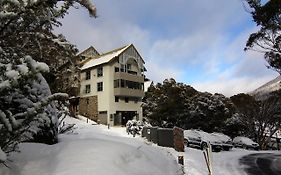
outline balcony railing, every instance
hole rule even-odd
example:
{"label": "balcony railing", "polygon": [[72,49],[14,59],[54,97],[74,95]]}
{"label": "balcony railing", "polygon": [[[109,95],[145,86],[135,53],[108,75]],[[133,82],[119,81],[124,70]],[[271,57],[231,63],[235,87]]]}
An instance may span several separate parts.
{"label": "balcony railing", "polygon": [[115,96],[119,96],[134,97],[143,97],[144,95],[144,91],[139,89],[133,89],[118,87],[120,88],[114,88],[114,94]]}
{"label": "balcony railing", "polygon": [[143,83],[144,83],[144,76],[140,76],[136,75],[123,72],[115,72],[114,77],[115,81],[117,79],[122,79],[136,82]]}

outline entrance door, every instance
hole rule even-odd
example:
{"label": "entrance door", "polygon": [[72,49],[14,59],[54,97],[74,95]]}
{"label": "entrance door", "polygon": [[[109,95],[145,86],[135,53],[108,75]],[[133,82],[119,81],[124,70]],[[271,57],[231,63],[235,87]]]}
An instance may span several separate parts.
{"label": "entrance door", "polygon": [[137,114],[137,112],[135,111],[118,111],[115,113],[120,114],[121,114],[121,125],[124,125],[125,126],[128,120],[132,120]]}

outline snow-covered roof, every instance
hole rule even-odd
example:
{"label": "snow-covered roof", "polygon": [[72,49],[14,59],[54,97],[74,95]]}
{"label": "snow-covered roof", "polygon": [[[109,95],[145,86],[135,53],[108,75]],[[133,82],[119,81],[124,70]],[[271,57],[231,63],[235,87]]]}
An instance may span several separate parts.
{"label": "snow-covered roof", "polygon": [[96,66],[106,63],[107,63],[113,59],[114,58],[118,56],[123,52],[129,47],[132,46],[130,45],[132,44],[128,45],[118,49],[112,51],[101,55],[100,56],[94,57],[92,58],[88,61],[82,66],[81,70],[83,70]]}

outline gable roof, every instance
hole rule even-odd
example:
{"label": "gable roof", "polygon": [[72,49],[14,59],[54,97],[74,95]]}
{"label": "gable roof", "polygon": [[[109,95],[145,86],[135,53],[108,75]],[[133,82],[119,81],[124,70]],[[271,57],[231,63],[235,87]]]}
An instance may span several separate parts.
{"label": "gable roof", "polygon": [[90,46],[90,47],[77,54],[77,56],[83,55],[88,52],[91,51],[95,52],[98,56],[99,55],[101,54],[92,46]]}
{"label": "gable roof", "polygon": [[134,46],[131,44],[126,46],[125,46],[111,51],[96,57],[93,57],[84,62],[84,64],[81,68],[81,70],[84,70],[98,65],[110,62],[112,59],[118,56],[131,46]]}

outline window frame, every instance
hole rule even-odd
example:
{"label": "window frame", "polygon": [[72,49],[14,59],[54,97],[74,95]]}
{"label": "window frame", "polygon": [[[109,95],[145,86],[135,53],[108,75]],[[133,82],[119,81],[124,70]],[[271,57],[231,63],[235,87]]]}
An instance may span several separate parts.
{"label": "window frame", "polygon": [[103,75],[103,68],[104,67],[100,66],[98,67],[97,68],[97,77],[102,77]]}
{"label": "window frame", "polygon": [[124,99],[125,103],[129,103],[129,97],[125,97]]}
{"label": "window frame", "polygon": [[87,84],[86,86],[85,84],[85,94],[87,94],[91,93],[91,84]]}
{"label": "window frame", "polygon": [[119,102],[119,97],[117,96],[115,96],[115,102]]}
{"label": "window frame", "polygon": [[85,80],[90,80],[91,78],[91,71],[89,70],[84,73],[86,73],[85,76]]}
{"label": "window frame", "polygon": [[103,91],[103,82],[97,82],[97,92],[99,92]]}

